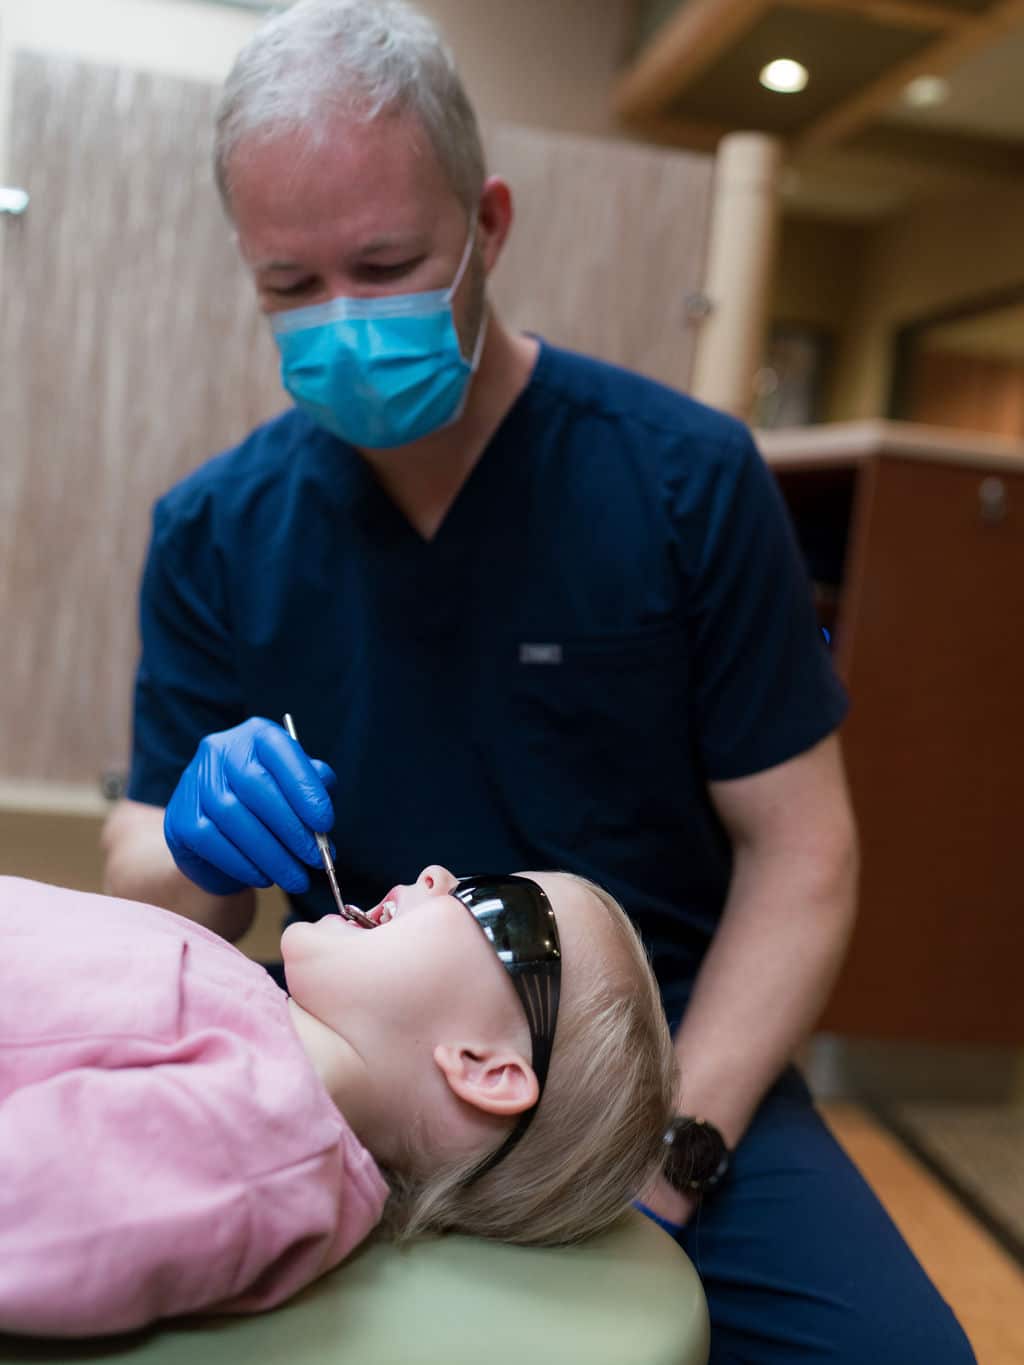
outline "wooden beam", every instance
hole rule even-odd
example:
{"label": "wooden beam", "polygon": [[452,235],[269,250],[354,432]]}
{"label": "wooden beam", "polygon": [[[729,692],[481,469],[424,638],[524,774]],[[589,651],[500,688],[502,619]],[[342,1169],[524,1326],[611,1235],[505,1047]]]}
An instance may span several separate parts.
{"label": "wooden beam", "polygon": [[920,75],[940,75],[958,65],[976,52],[991,46],[1003,35],[1024,23],[1024,0],[1004,0],[958,31],[944,36],[910,59],[892,68],[848,100],[829,112],[796,139],[795,148],[798,153],[820,149],[848,138],[896,100],[907,84]]}
{"label": "wooden beam", "polygon": [[613,101],[616,112],[625,119],[662,112],[700,70],[704,69],[735,36],[746,31],[770,4],[772,0],[686,0],[674,15],[661,25],[617,82]]}
{"label": "wooden beam", "polygon": [[935,32],[959,32],[976,24],[978,18],[974,14],[928,3],[923,0],[788,0],[797,8],[811,10],[835,12],[848,11],[890,27],[917,28]]}
{"label": "wooden beam", "polygon": [[624,120],[624,130],[631,136],[659,145],[705,152],[714,152],[722,137],[732,130],[731,126],[705,122],[693,122],[667,115],[654,114]]}

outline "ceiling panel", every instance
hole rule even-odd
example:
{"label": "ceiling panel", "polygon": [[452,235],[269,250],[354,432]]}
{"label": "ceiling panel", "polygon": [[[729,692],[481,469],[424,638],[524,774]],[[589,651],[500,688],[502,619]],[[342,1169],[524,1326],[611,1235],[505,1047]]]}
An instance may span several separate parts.
{"label": "ceiling panel", "polygon": [[[785,199],[840,216],[883,216],[925,199],[967,194],[1024,182],[1024,0],[740,0],[635,0],[638,30],[648,41],[623,74],[617,93],[617,107],[639,135],[680,146],[713,146],[728,129],[758,129],[780,136],[790,147]],[[800,60],[811,72],[808,89],[796,95],[776,95],[761,88],[757,77],[764,64],[781,56]],[[949,89],[945,101],[923,108],[906,104],[906,84],[915,76],[942,75]]]}
{"label": "ceiling panel", "polygon": [[[849,11],[803,10],[788,5],[771,9],[694,80],[668,112],[680,118],[786,134],[800,130],[894,65],[924,50],[937,35],[937,31],[890,26]],[[758,73],[767,62],[780,57],[794,58],[808,68],[811,76],[806,90],[796,95],[778,95],[764,89],[758,82]]]}
{"label": "ceiling panel", "polygon": [[998,43],[970,58],[947,74],[949,97],[944,103],[923,109],[912,108],[900,101],[885,112],[886,119],[937,131],[965,132],[990,138],[1024,141],[1024,24],[1018,30],[1002,37]]}
{"label": "ceiling panel", "polygon": [[1024,145],[1009,141],[978,137],[967,133],[943,131],[896,122],[878,121],[863,129],[844,143],[845,148],[881,158],[888,158],[905,163],[915,161],[923,165],[943,163],[951,167],[1024,180]]}

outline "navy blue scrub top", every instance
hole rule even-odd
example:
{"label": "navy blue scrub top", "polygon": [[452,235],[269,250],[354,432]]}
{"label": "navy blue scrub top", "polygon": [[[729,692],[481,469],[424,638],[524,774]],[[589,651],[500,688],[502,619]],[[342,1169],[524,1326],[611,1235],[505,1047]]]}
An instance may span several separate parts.
{"label": "navy blue scrub top", "polygon": [[[563,868],[597,879],[621,899],[643,932],[668,997],[691,981],[721,912],[730,876],[730,847],[707,796],[706,784],[759,772],[805,751],[837,727],[847,705],[815,623],[805,571],[777,487],[741,424],[635,374],[543,344],[533,376],[484,451],[432,542],[420,538],[356,452],[293,409],[186,478],[157,504],[141,599],[142,656],[137,679],[130,798],[164,806],[202,736],[259,715],[276,720],[291,711],[305,750],[336,769],[334,844],[345,898],[367,906],[435,861],[458,873]],[[333,907],[323,875],[313,872],[311,893],[293,899],[293,917],[315,918]]]}

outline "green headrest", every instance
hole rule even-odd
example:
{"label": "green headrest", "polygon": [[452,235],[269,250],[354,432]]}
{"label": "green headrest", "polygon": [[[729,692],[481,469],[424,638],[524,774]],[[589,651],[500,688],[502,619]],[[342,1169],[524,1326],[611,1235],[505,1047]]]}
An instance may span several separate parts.
{"label": "green headrest", "polygon": [[692,1264],[667,1235],[642,1215],[631,1211],[612,1231],[573,1248],[525,1248],[452,1236],[402,1249],[372,1243],[282,1308],[264,1315],[174,1322],[142,1334],[83,1343],[0,1338],[0,1360],[9,1365],[89,1361],[123,1365],[482,1365],[707,1365],[708,1323],[704,1296]]}

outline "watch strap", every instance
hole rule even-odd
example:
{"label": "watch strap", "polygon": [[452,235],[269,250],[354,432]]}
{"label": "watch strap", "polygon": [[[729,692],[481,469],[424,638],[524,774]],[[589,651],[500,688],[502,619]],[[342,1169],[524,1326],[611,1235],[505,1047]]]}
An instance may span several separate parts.
{"label": "watch strap", "polygon": [[731,1153],[720,1131],[706,1120],[682,1114],[672,1120],[664,1135],[666,1149],[664,1174],[669,1183],[680,1192],[705,1195],[710,1193],[721,1185],[729,1170]]}

